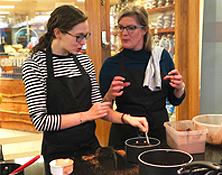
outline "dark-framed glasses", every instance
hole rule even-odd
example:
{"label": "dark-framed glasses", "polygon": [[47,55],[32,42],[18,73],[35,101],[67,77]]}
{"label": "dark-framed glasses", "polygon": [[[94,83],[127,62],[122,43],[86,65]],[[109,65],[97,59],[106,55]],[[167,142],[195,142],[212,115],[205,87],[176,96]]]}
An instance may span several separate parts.
{"label": "dark-framed glasses", "polygon": [[81,35],[76,35],[76,36],[68,32],[66,32],[67,34],[71,36],[76,38],[76,42],[78,42],[79,43],[83,41],[83,39],[87,40],[91,35],[91,33],[88,33],[84,35],[83,34]]}
{"label": "dark-framed glasses", "polygon": [[134,26],[132,25],[124,27],[125,26],[119,25],[117,27],[116,25],[116,30],[117,28],[118,32],[123,32],[125,28],[126,30],[129,34],[130,34],[134,33],[137,28],[142,28],[145,26]]}

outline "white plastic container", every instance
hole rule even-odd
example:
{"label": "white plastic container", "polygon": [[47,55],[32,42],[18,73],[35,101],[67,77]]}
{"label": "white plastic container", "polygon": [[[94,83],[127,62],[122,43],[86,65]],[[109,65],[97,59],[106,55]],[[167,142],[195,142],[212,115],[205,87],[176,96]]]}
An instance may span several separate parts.
{"label": "white plastic container", "polygon": [[[50,167],[50,170],[51,174],[56,175],[68,175],[73,172],[73,167],[74,161],[68,158],[66,159],[57,159],[53,160],[49,163]],[[56,165],[58,164],[58,161],[60,165]]]}
{"label": "white plastic container", "polygon": [[192,154],[202,153],[205,152],[205,149],[206,135],[208,131],[207,129],[197,129],[192,120],[181,120],[183,121],[165,122],[164,124],[166,131],[167,143],[171,148],[186,151]]}
{"label": "white plastic container", "polygon": [[222,114],[200,114],[202,115],[198,115],[193,118],[193,121],[197,128],[207,128],[209,132],[207,133],[206,140],[207,143],[215,145],[218,145],[222,146]]}

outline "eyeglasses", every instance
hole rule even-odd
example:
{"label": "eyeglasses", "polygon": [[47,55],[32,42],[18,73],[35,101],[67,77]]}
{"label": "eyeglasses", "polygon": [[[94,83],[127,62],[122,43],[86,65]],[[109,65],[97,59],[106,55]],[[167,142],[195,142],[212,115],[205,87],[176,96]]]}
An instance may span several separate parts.
{"label": "eyeglasses", "polygon": [[124,27],[122,25],[116,26],[116,28],[118,31],[119,32],[123,32],[125,28],[126,30],[129,34],[133,34],[136,29],[138,28],[142,28],[145,26],[132,26],[132,25]]}
{"label": "eyeglasses", "polygon": [[84,38],[86,40],[90,37],[91,33],[88,33],[84,35],[78,35],[76,36],[68,32],[66,32],[67,34],[73,37],[76,37],[76,42],[80,43],[81,42],[82,42]]}

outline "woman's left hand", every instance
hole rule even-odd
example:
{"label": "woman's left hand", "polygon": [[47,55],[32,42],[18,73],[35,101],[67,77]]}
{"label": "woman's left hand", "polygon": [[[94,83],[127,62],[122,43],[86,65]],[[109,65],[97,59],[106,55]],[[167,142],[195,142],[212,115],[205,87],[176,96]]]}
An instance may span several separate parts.
{"label": "woman's left hand", "polygon": [[164,80],[170,80],[170,83],[169,84],[177,90],[179,91],[183,89],[184,85],[183,84],[182,78],[183,78],[182,76],[177,69],[175,69],[171,71],[164,77]]}
{"label": "woman's left hand", "polygon": [[143,132],[148,132],[149,128],[148,127],[148,123],[146,118],[144,117],[134,117],[128,114],[125,114],[123,119],[124,123],[130,124],[131,126],[140,128]]}
{"label": "woman's left hand", "polygon": [[179,72],[179,71],[175,69],[171,71],[164,77],[164,80],[170,80],[169,84],[174,88],[175,88],[174,93],[177,98],[179,98],[183,95],[185,86],[184,82],[182,80],[182,76]]}

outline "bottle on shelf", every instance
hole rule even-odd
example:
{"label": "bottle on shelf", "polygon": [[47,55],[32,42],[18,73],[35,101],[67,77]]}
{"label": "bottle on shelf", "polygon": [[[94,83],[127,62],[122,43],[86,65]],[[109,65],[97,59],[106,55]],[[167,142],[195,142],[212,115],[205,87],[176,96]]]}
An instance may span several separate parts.
{"label": "bottle on shelf", "polygon": [[5,42],[5,38],[3,37],[2,36],[0,47],[0,52],[6,53],[5,52],[4,46],[8,44]]}

